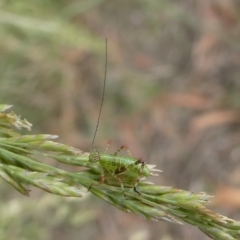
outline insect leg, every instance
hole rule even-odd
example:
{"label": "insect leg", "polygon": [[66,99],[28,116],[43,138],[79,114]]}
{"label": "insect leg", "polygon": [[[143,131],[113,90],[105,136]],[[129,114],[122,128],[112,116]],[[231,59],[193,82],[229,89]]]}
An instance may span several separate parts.
{"label": "insect leg", "polygon": [[105,154],[106,153],[111,143],[111,140],[108,140],[107,146],[105,150]]}
{"label": "insect leg", "polygon": [[98,183],[93,183],[89,186],[88,191],[90,191],[90,190],[94,184],[96,186],[103,184],[105,181],[105,176],[103,171],[102,170],[100,182]]}
{"label": "insect leg", "polygon": [[140,167],[138,178],[137,178],[135,183],[134,186],[134,191],[140,195],[142,194],[137,190],[137,186],[142,176],[143,171],[145,164],[145,163],[141,158],[137,160],[134,164],[135,165],[141,164],[141,169]]}
{"label": "insect leg", "polygon": [[121,186],[122,194],[123,192],[124,197],[126,197],[124,189],[123,181],[116,175],[113,175],[119,182]]}
{"label": "insect leg", "polygon": [[124,196],[125,198],[126,196],[124,190],[124,188],[123,181],[117,176],[125,172],[126,170],[127,169],[123,166],[115,170],[114,174],[113,175],[119,182],[121,186],[122,192]]}
{"label": "insect leg", "polygon": [[124,149],[126,149],[126,150],[131,158],[131,156],[132,156],[130,151],[128,147],[126,145],[122,145],[114,154],[115,156],[119,155],[117,154]]}
{"label": "insect leg", "polygon": [[101,179],[98,185],[100,185],[104,183],[105,181],[105,176],[103,171],[101,174]]}

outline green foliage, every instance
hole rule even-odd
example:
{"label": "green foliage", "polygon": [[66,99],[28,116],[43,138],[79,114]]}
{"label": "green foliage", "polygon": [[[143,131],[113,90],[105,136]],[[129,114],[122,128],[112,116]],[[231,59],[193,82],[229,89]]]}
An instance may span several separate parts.
{"label": "green foliage", "polygon": [[[240,223],[231,219],[220,215],[206,208],[205,205],[209,200],[210,196],[204,193],[194,193],[169,187],[157,186],[143,179],[140,180],[139,187],[141,194],[140,196],[133,191],[134,180],[127,172],[120,176],[124,184],[126,197],[123,196],[121,188],[118,181],[111,175],[106,173],[106,180],[103,184],[99,185],[99,181],[101,173],[101,166],[99,162],[92,164],[89,160],[89,153],[85,153],[78,149],[59,143],[51,141],[57,136],[40,134],[38,135],[21,135],[13,130],[14,127],[19,129],[24,128],[30,130],[31,124],[25,119],[21,119],[13,113],[3,113],[11,106],[7,105],[0,105],[1,112],[0,117],[0,177],[7,182],[23,195],[28,196],[30,192],[29,187],[33,186],[56,195],[71,197],[83,197],[83,187],[88,189],[93,184],[89,191],[93,194],[125,212],[131,212],[151,220],[164,220],[180,224],[184,222],[197,226],[206,234],[213,239],[224,240],[228,239],[231,240],[237,239],[240,235]],[[58,161],[69,165],[86,167],[81,172],[69,172],[43,163],[45,158],[52,158]],[[153,165],[148,165],[151,172],[157,171]]]}

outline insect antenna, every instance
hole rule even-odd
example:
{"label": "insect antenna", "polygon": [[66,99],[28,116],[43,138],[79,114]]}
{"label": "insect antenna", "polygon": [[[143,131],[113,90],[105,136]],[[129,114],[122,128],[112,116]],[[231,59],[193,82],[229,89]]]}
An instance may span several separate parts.
{"label": "insect antenna", "polygon": [[100,109],[97,122],[96,128],[94,134],[93,140],[91,146],[91,150],[93,150],[93,147],[97,132],[100,120],[101,113],[104,100],[105,94],[106,77],[107,75],[107,37],[105,40],[105,64],[104,79],[103,89],[101,102]]}

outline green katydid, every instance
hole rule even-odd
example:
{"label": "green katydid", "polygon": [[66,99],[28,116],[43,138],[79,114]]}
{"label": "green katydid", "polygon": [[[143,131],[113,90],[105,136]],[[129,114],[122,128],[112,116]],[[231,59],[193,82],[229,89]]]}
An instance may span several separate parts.
{"label": "green katydid", "polygon": [[[106,154],[107,150],[111,142],[109,142],[106,149],[104,153],[101,153],[100,151],[93,147],[98,127],[104,99],[105,94],[105,90],[107,70],[107,40],[106,38],[105,67],[104,83],[101,104],[96,127],[92,143],[91,151],[89,157],[89,161],[92,163],[100,162],[99,163],[102,168],[101,179],[100,184],[104,183],[105,179],[105,174],[110,173],[113,177],[117,179],[121,186],[124,197],[125,195],[123,182],[120,175],[124,174],[124,176],[128,176],[134,179],[135,182],[133,186],[134,191],[140,195],[140,193],[137,189],[137,186],[142,177],[147,177],[151,175],[156,177],[156,174],[154,174],[150,171],[161,171],[156,169],[150,169],[140,157],[140,159],[136,159],[132,157],[130,152],[127,146],[123,145],[113,154]],[[118,154],[122,149],[127,149],[129,156],[123,156]],[[93,184],[89,188],[91,188]]]}

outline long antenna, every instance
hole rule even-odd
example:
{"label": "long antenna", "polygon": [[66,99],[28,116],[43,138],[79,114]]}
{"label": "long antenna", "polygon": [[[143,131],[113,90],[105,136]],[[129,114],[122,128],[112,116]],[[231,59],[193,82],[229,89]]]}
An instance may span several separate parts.
{"label": "long antenna", "polygon": [[93,139],[91,146],[91,149],[93,149],[94,142],[96,137],[97,132],[100,120],[101,113],[104,100],[105,94],[106,77],[107,75],[107,37],[105,40],[105,67],[104,78],[104,82],[102,96],[101,102],[100,109],[99,113],[96,127]]}

